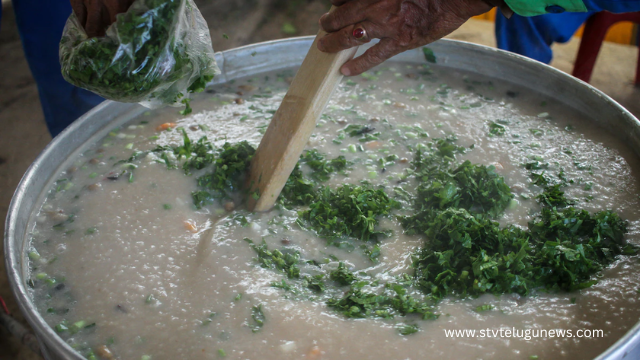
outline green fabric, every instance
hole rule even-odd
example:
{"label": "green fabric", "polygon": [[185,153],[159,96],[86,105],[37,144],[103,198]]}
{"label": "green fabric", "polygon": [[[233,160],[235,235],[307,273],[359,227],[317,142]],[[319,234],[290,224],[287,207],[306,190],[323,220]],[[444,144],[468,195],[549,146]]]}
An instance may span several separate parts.
{"label": "green fabric", "polygon": [[568,12],[586,12],[588,11],[582,0],[505,0],[506,4],[517,14],[523,16],[533,16],[547,14],[546,7],[556,5],[562,7]]}

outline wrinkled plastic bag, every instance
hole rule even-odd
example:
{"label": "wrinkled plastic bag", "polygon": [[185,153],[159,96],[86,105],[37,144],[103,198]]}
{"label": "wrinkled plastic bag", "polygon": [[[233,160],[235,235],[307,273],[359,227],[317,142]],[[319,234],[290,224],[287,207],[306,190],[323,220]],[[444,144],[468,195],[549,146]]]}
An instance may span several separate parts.
{"label": "wrinkled plastic bag", "polygon": [[189,94],[201,92],[219,71],[215,59],[207,24],[192,0],[135,0],[127,12],[116,16],[116,21],[108,28],[104,37],[89,38],[73,12],[67,21],[60,44],[60,60],[63,77],[72,84],[91,91],[105,98],[121,102],[139,103],[147,107],[154,108],[164,105],[178,106],[182,104],[188,105]]}

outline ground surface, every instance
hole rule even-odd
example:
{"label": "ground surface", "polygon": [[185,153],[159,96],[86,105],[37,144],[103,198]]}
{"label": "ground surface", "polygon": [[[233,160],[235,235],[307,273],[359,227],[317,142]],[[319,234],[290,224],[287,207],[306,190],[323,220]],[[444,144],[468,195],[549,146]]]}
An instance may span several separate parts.
{"label": "ground surface", "polygon": [[[46,128],[39,102],[37,89],[24,56],[10,5],[3,0],[5,6],[0,27],[0,219],[4,219],[14,190],[31,162],[51,139]],[[220,51],[247,44],[291,36],[312,35],[317,32],[317,20],[328,8],[328,1],[312,0],[215,0],[196,1],[209,24],[215,50]],[[636,115],[640,115],[640,91],[632,85],[637,59],[637,47],[606,43],[603,47],[592,80],[592,84],[611,96]],[[490,46],[495,46],[492,23],[474,20],[469,22],[449,37]],[[0,359],[38,359],[29,350],[23,347],[4,330],[0,327]],[[552,65],[564,71],[571,71],[580,39],[574,39],[568,43],[555,46],[555,58]],[[24,323],[9,287],[4,266],[0,266],[0,296],[4,298],[12,314]],[[286,34],[282,31],[284,23],[289,23],[296,29],[294,34]],[[4,221],[0,225],[0,231],[4,233]],[[229,39],[224,38],[222,34],[228,34]],[[3,246],[0,242],[0,255]]]}

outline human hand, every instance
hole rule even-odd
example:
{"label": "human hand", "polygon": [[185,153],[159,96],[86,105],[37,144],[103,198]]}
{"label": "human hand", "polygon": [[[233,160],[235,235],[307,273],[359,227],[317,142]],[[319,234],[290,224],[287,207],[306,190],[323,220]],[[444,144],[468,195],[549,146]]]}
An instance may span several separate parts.
{"label": "human hand", "polygon": [[134,0],[70,0],[73,11],[89,37],[95,37],[104,36],[107,28],[116,20],[116,15],[120,13],[126,12]]}
{"label": "human hand", "polygon": [[[330,0],[337,9],[322,16],[319,24],[329,34],[318,41],[318,49],[324,52],[336,52],[366,43],[375,38],[379,38],[380,42],[368,50],[363,55],[348,62],[340,69],[345,76],[357,75],[380,64],[391,57],[401,52],[428,44],[447,35],[459,27],[471,17],[489,11],[493,6],[483,0]],[[354,29],[364,28],[366,35],[360,39],[355,38]]]}

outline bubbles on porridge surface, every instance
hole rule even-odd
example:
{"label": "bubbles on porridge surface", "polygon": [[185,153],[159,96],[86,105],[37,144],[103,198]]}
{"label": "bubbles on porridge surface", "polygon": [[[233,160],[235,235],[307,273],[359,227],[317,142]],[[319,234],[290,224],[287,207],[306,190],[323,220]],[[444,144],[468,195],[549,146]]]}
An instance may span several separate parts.
{"label": "bubbles on porridge surface", "polygon": [[63,253],[67,250],[67,246],[66,243],[61,243],[57,245],[56,246],[56,251],[58,254],[62,254]]}

